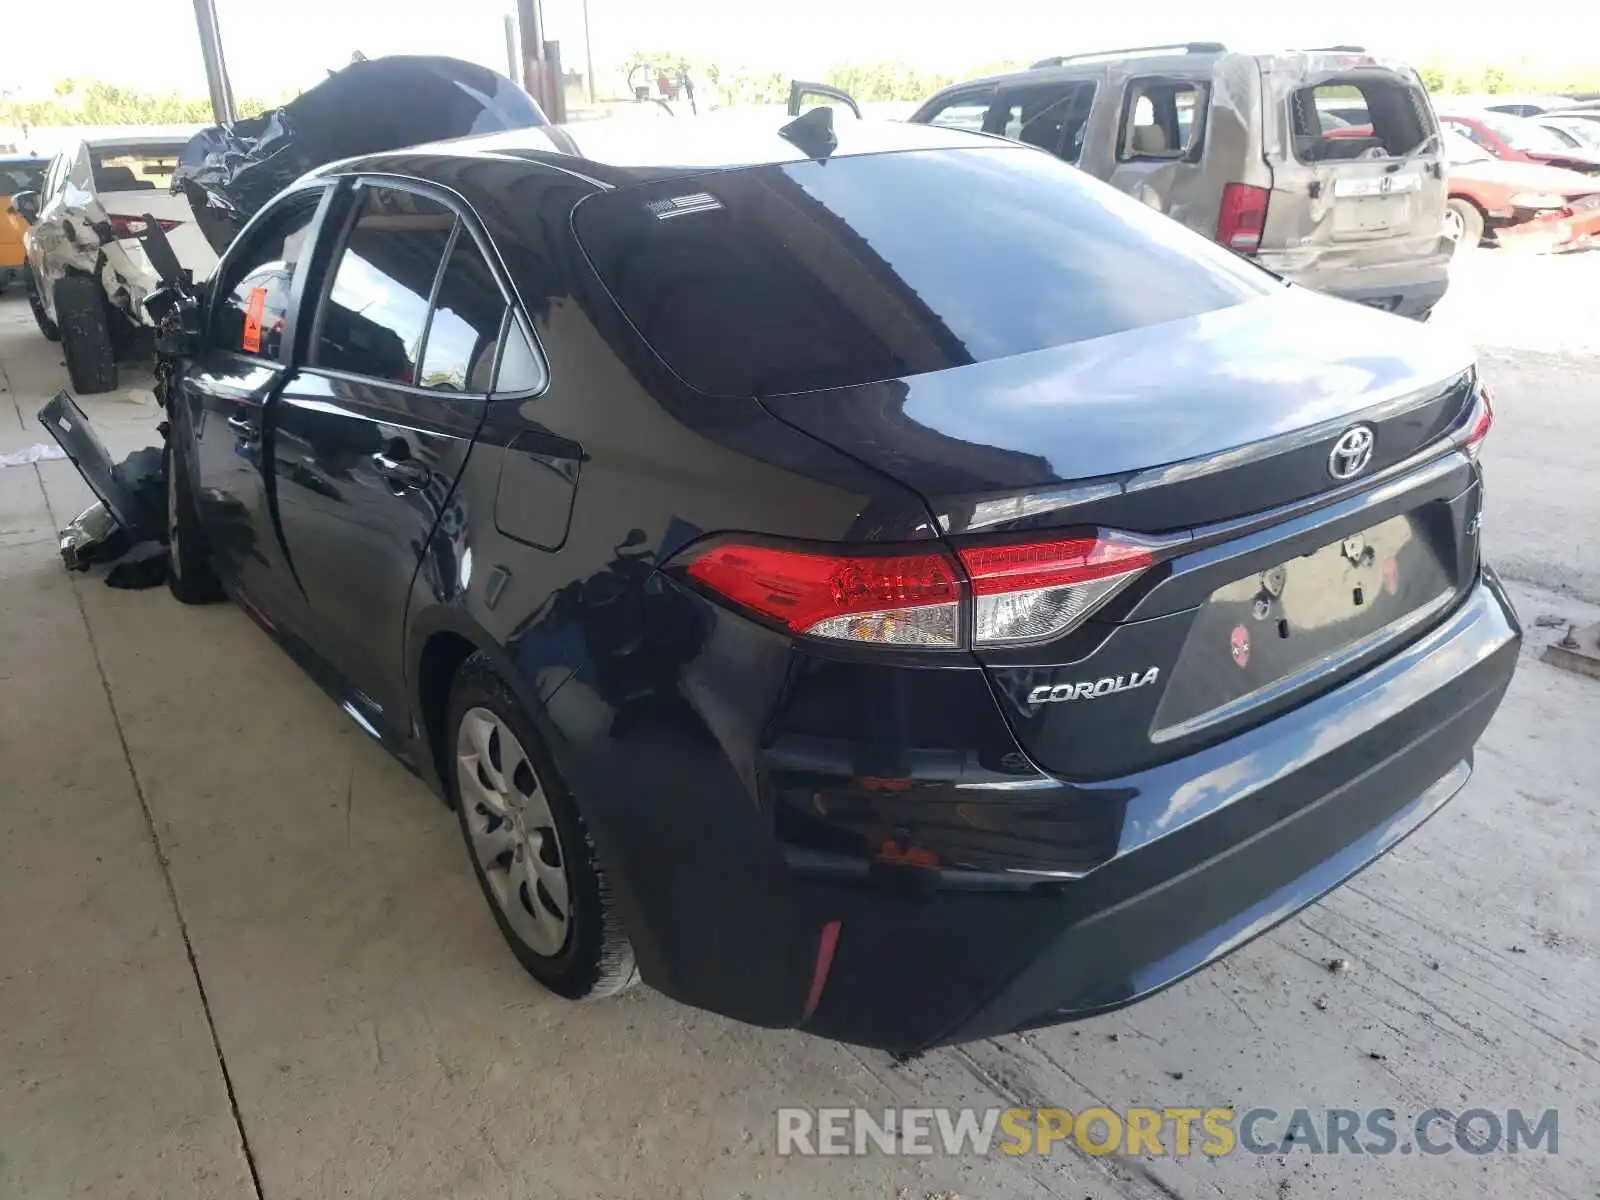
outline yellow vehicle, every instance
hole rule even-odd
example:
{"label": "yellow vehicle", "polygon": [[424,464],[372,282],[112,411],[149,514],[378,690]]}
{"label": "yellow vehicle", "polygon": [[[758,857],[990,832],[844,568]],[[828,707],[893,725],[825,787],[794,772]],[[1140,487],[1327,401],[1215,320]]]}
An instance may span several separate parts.
{"label": "yellow vehicle", "polygon": [[27,222],[15,209],[10,197],[17,192],[38,190],[49,160],[31,156],[0,156],[0,291],[23,274],[26,261],[23,243]]}

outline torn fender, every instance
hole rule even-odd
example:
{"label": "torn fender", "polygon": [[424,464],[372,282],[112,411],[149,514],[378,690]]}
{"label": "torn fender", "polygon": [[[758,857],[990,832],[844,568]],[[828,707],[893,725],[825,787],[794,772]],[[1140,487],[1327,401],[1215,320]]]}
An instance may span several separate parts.
{"label": "torn fender", "polygon": [[219,256],[246,221],[278,192],[311,169],[343,159],[457,137],[546,124],[547,119],[532,97],[509,79],[477,64],[444,57],[394,56],[353,62],[284,106],[262,116],[208,128],[195,135],[181,152],[172,189],[187,196],[201,230]]}

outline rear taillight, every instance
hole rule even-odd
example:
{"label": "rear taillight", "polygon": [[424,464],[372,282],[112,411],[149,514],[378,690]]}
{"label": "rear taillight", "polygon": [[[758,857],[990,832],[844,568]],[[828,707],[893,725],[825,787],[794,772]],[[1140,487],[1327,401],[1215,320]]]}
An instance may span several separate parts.
{"label": "rear taillight", "polygon": [[1155,545],[1121,533],[1102,534],[1037,542],[967,546],[957,552],[967,577],[963,580],[954,561],[942,552],[885,555],[846,551],[821,551],[724,540],[708,541],[674,567],[707,590],[806,636],[859,643],[953,649],[968,646],[1014,645],[1055,639],[1073,628],[1155,561]]}
{"label": "rear taillight", "polygon": [[108,214],[107,221],[111,238],[116,239],[136,238],[147,232],[152,220],[166,233],[184,223],[178,220],[153,218],[120,214]]}
{"label": "rear taillight", "polygon": [[953,648],[959,646],[960,588],[954,564],[943,553],[885,556],[817,552],[725,541],[694,555],[687,564],[687,575],[712,591],[782,624],[795,633],[865,643]]}
{"label": "rear taillight", "polygon": [[978,645],[1032,642],[1058,636],[1070,629],[1155,560],[1152,549],[1122,535],[1107,532],[1098,536],[1037,543],[962,548],[959,553],[975,592],[973,638]]}
{"label": "rear taillight", "polygon": [[1474,405],[1464,425],[1466,433],[1462,446],[1470,457],[1476,458],[1492,426],[1494,416],[1491,398],[1488,389],[1480,383],[1475,390]]}
{"label": "rear taillight", "polygon": [[1216,233],[1216,242],[1241,253],[1254,253],[1260,248],[1270,193],[1266,188],[1240,183],[1228,183],[1223,190]]}

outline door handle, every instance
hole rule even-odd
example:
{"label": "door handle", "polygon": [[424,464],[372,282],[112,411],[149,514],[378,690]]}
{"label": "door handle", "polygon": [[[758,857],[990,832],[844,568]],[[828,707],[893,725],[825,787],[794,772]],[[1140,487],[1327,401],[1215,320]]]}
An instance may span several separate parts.
{"label": "door handle", "polygon": [[230,415],[226,422],[228,426],[243,437],[255,441],[259,436],[259,430],[255,423],[247,416]]}
{"label": "door handle", "polygon": [[382,450],[371,454],[371,459],[381,475],[399,492],[409,492],[418,491],[426,485],[431,477],[431,472],[425,465],[413,458],[394,458]]}

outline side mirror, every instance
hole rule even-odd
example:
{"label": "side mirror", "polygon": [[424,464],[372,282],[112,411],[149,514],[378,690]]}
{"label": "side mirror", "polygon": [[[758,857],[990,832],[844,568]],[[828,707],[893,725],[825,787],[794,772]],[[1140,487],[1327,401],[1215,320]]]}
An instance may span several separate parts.
{"label": "side mirror", "polygon": [[15,193],[11,197],[12,205],[28,224],[32,225],[37,221],[39,213],[39,192],[32,190],[27,190]]}

